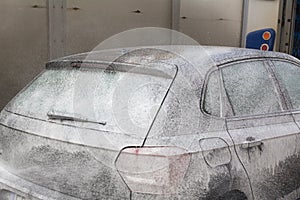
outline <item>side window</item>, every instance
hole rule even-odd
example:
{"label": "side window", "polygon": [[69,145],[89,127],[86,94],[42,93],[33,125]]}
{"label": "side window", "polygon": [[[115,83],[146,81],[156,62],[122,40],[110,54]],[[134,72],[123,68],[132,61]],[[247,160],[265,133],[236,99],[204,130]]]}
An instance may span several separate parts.
{"label": "side window", "polygon": [[275,67],[277,74],[278,79],[279,79],[285,88],[288,93],[290,97],[291,102],[294,109],[300,109],[300,68],[297,66],[293,64],[285,62],[279,61],[272,61]]}
{"label": "side window", "polygon": [[219,76],[219,72],[217,71],[215,71],[211,73],[208,79],[206,88],[203,106],[205,112],[211,115],[216,116],[220,116],[220,91]]}
{"label": "side window", "polygon": [[222,68],[222,72],[224,83],[225,90],[227,94],[229,101],[232,107],[234,116],[243,116],[260,114],[273,113],[282,110],[280,105],[280,101],[275,88],[276,88],[270,75],[266,68],[264,61],[254,61],[250,62],[239,63]]}

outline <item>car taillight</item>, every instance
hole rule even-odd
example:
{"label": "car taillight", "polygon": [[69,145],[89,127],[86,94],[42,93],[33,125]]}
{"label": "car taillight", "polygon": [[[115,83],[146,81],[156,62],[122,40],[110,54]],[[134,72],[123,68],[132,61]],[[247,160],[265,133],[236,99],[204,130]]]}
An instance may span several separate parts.
{"label": "car taillight", "polygon": [[25,197],[20,196],[18,195],[13,192],[11,192],[7,190],[0,190],[0,200],[25,200]]}
{"label": "car taillight", "polygon": [[177,193],[178,187],[183,180],[185,174],[189,165],[191,155],[184,150],[180,148],[174,147],[143,147],[139,148],[135,147],[130,147],[126,148],[121,152],[116,161],[116,167],[119,173],[132,192],[137,192],[155,194],[172,194]]}

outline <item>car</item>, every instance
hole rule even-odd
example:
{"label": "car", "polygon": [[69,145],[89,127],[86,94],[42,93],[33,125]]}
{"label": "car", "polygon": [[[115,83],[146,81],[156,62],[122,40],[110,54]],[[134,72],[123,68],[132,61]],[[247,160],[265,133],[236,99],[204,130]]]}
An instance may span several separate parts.
{"label": "car", "polygon": [[286,54],[239,48],[179,45],[175,46],[147,46],[104,50],[70,56],[47,62],[45,70],[17,95],[0,113],[0,200],[20,199],[65,200],[86,199],[90,200],[103,199],[192,199],[214,199],[225,200],[257,199],[261,200],[280,199],[300,199],[300,60]]}

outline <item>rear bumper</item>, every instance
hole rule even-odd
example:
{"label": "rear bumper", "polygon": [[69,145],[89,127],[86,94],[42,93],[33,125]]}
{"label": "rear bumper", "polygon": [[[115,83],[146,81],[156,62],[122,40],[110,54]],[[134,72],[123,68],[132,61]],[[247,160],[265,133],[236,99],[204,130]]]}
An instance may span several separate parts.
{"label": "rear bumper", "polygon": [[37,185],[20,178],[10,173],[2,167],[0,165],[0,190],[6,190],[14,193],[20,196],[25,197],[25,199],[36,200],[79,200],[79,199],[65,195],[63,194]]}
{"label": "rear bumper", "polygon": [[[60,193],[56,191],[45,188],[20,178],[12,174],[6,170],[2,167],[0,167],[0,190],[6,190],[14,193],[20,196],[25,197],[26,200],[64,200],[81,200],[76,198]],[[139,199],[148,200],[172,200],[177,198],[191,200],[195,199],[199,200],[199,196],[194,196],[191,194],[185,194],[184,196],[176,194],[170,195],[162,195],[148,194],[136,193],[132,193],[131,198],[127,198],[133,200],[141,200]],[[101,199],[111,199],[111,197],[101,197]]]}
{"label": "rear bumper", "polygon": [[[78,198],[72,197],[61,193],[32,183],[12,174],[0,166],[0,190],[6,190],[14,193],[25,198],[27,200],[81,200]],[[202,195],[198,193],[194,193],[190,192],[191,193],[184,193],[169,195],[146,194],[140,193],[132,193],[130,198],[124,198],[120,197],[119,199],[142,200],[140,199],[147,200],[172,200],[176,199],[191,200],[203,200],[210,199],[207,195]],[[105,200],[106,199],[116,199],[109,196],[105,197],[101,195],[101,199]]]}
{"label": "rear bumper", "polygon": [[[58,192],[53,190],[48,189],[32,183],[23,179],[22,179],[17,176],[12,174],[0,166],[0,190],[6,190],[14,193],[20,196],[25,198],[27,200],[80,200],[79,198],[75,198]],[[130,200],[138,200],[142,199],[147,200],[147,199],[156,200],[171,200],[176,199],[177,195],[172,195],[168,196],[164,195],[144,194],[140,193],[133,193],[131,196]],[[183,199],[196,199],[191,196],[187,196]],[[110,199],[110,197],[103,198],[102,196],[102,199]]]}
{"label": "rear bumper", "polygon": [[197,200],[208,199],[206,198],[201,198],[201,197],[189,194],[183,195],[174,194],[172,195],[163,195],[147,194],[137,193],[133,193],[131,199],[132,200],[165,200],[172,200],[176,199],[189,200]]}

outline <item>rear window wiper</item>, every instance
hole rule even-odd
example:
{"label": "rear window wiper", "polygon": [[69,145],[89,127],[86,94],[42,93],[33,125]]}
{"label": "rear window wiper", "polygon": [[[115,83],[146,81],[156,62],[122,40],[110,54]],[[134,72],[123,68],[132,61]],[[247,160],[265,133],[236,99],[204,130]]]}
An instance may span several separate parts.
{"label": "rear window wiper", "polygon": [[67,114],[63,114],[59,113],[58,115],[58,113],[48,112],[47,115],[49,119],[54,120],[68,121],[83,122],[88,123],[99,124],[104,126],[108,123],[104,122],[98,122],[81,117],[78,117]]}

